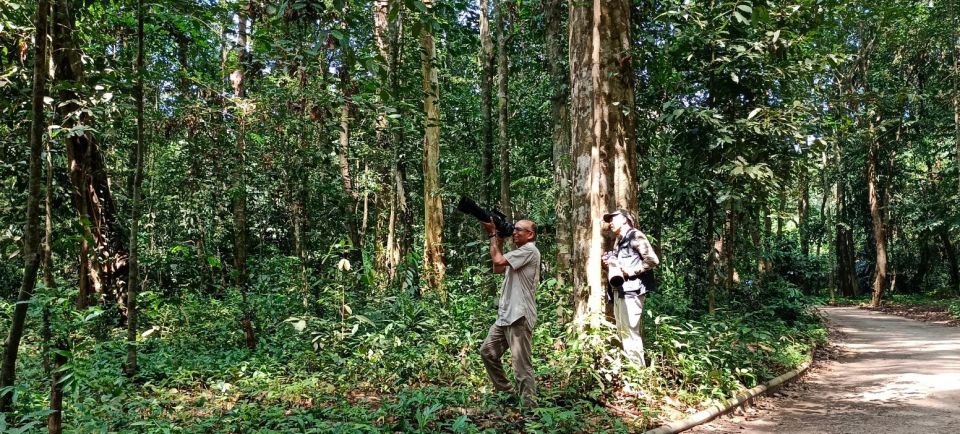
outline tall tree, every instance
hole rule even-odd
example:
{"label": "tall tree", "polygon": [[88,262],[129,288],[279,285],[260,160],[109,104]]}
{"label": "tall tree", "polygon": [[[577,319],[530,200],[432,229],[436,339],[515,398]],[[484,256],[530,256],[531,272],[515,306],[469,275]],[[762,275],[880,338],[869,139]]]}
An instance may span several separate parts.
{"label": "tall tree", "polygon": [[247,265],[248,245],[246,159],[246,125],[249,103],[247,99],[246,69],[249,61],[247,50],[248,40],[248,21],[251,3],[241,5],[238,15],[237,48],[237,67],[231,74],[231,80],[239,109],[235,164],[234,173],[233,200],[234,264],[236,276],[236,283],[241,292],[243,313],[241,323],[245,336],[245,343],[249,349],[256,349],[256,339],[253,325],[252,308],[248,301],[249,283]]}
{"label": "tall tree", "polygon": [[100,293],[102,301],[125,307],[123,290],[120,284],[127,274],[127,249],[117,220],[114,202],[103,154],[91,126],[93,119],[88,110],[83,110],[79,102],[84,99],[78,90],[82,88],[85,81],[81,52],[74,37],[74,1],[60,1],[53,3],[52,56],[59,95],[58,115],[61,119],[61,127],[67,131],[66,147],[70,179],[73,192],[72,197],[84,232],[80,252],[79,292],[76,306],[82,309],[88,306],[92,292]]}
{"label": "tall tree", "polygon": [[423,163],[424,203],[424,252],[423,257],[426,282],[430,289],[440,292],[441,296],[446,297],[443,285],[445,270],[442,242],[443,213],[440,188],[439,171],[439,149],[440,126],[439,97],[439,83],[436,62],[436,51],[433,32],[433,0],[422,0],[427,12],[423,18],[427,24],[420,27],[421,60],[424,118]]}
{"label": "tall tree", "polygon": [[351,80],[351,72],[353,65],[353,53],[350,39],[349,2],[344,2],[344,8],[341,17],[341,26],[342,36],[339,40],[342,56],[341,63],[339,67],[340,89],[343,100],[339,122],[339,140],[338,157],[343,189],[346,197],[346,205],[343,212],[347,233],[351,240],[354,249],[360,249],[362,241],[362,236],[356,222],[356,209],[359,202],[359,196],[354,185],[350,170],[349,156],[351,131],[350,126],[353,103],[354,86]]}
{"label": "tall tree", "polygon": [[508,23],[510,13],[508,3],[504,0],[496,0],[497,38],[497,84],[498,106],[498,142],[500,153],[500,208],[502,212],[512,219],[512,202],[510,188],[511,179],[510,172],[509,98],[509,60],[508,49],[511,37]]}
{"label": "tall tree", "polygon": [[129,274],[127,296],[127,359],[124,372],[129,376],[137,374],[137,347],[136,347],[138,320],[136,299],[140,282],[139,271],[139,222],[141,215],[141,187],[143,178],[144,130],[144,85],[143,81],[144,69],[144,15],[143,0],[138,0],[137,7],[137,50],[136,67],[137,80],[135,91],[137,118],[136,142],[134,152],[135,166],[133,170],[134,177],[130,190],[132,198],[130,232]]}
{"label": "tall tree", "polygon": [[550,73],[552,88],[550,115],[553,123],[552,130],[554,186],[556,192],[555,213],[556,217],[555,224],[557,252],[557,276],[561,285],[565,282],[571,266],[572,240],[570,222],[570,179],[571,173],[570,150],[569,91],[570,76],[565,68],[565,62],[567,55],[563,41],[563,0],[543,0],[545,20],[546,61]]}
{"label": "tall tree", "polygon": [[592,327],[596,327],[603,312],[603,288],[601,280],[601,257],[604,239],[601,233],[601,216],[607,209],[624,208],[635,212],[637,204],[636,163],[636,145],[634,141],[633,74],[630,52],[630,2],[623,0],[601,2],[597,0],[590,4],[569,2],[570,68],[571,98],[570,112],[572,153],[574,161],[572,188],[573,261],[574,319],[582,324],[589,320]]}
{"label": "tall tree", "polygon": [[[48,15],[50,6],[47,0],[39,0],[35,21],[33,80],[31,107],[32,120],[30,134],[29,176],[23,248],[24,260],[24,273],[7,337],[4,343],[3,363],[0,367],[0,388],[8,388],[14,385],[16,374],[16,364],[27,312],[36,284],[39,266],[41,261],[39,204],[41,199],[40,187],[41,183],[41,155],[46,126],[44,112],[44,101],[48,70],[46,62],[47,54]],[[10,391],[0,394],[0,412],[9,412],[14,394]]]}
{"label": "tall tree", "polygon": [[483,204],[491,203],[491,195],[493,187],[493,154],[494,144],[492,111],[493,97],[494,63],[494,50],[490,27],[489,17],[490,11],[489,0],[480,0],[479,6],[480,10],[479,20],[481,47],[480,54],[481,70],[481,135],[483,146],[482,152],[481,183]]}

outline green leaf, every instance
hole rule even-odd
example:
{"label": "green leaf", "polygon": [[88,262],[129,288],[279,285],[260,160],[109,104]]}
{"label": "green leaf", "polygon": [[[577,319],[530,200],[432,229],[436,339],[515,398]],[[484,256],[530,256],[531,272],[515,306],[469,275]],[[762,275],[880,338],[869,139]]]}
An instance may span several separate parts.
{"label": "green leaf", "polygon": [[752,13],[752,7],[748,5],[744,4],[741,4],[737,6],[737,8],[747,13]]}
{"label": "green leaf", "polygon": [[750,23],[751,22],[737,11],[734,11],[733,13],[736,20],[742,23],[749,25]]}
{"label": "green leaf", "polygon": [[754,109],[748,114],[747,119],[749,120],[756,116],[762,109],[761,107],[758,107]]}
{"label": "green leaf", "polygon": [[739,83],[739,79],[738,75],[734,72],[731,72],[730,75],[731,79],[736,83]]}

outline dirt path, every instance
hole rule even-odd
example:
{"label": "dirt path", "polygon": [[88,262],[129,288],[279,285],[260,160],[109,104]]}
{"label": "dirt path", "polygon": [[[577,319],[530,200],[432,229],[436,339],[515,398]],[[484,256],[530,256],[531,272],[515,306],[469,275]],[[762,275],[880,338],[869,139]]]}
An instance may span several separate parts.
{"label": "dirt path", "polygon": [[822,433],[840,434],[917,433],[960,433],[960,329],[925,323],[899,317],[851,307],[822,309],[832,326],[846,336],[839,344],[840,352],[838,359],[827,362],[807,373],[803,381],[786,389],[777,397],[763,400],[756,408],[692,429],[692,433]]}

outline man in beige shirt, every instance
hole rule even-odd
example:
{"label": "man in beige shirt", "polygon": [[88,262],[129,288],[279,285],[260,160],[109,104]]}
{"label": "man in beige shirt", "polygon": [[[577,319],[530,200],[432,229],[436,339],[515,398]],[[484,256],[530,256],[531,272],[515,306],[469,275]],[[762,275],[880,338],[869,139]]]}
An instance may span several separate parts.
{"label": "man in beige shirt", "polygon": [[507,348],[511,350],[513,371],[518,387],[522,405],[529,408],[535,404],[536,387],[531,359],[532,331],[537,321],[535,292],[539,282],[540,262],[540,253],[535,244],[536,234],[536,224],[529,220],[520,220],[515,225],[512,240],[516,248],[505,254],[502,253],[503,239],[496,236],[496,227],[491,223],[482,223],[490,238],[490,252],[494,273],[505,274],[500,298],[497,320],[491,325],[488,334],[481,347],[481,354],[483,362],[496,390],[500,392],[509,392],[513,389],[504,372],[501,359]]}

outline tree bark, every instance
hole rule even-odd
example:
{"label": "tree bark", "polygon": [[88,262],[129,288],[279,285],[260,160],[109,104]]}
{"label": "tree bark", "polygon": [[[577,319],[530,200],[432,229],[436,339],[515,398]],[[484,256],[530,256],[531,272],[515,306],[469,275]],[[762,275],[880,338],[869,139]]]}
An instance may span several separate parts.
{"label": "tree bark", "polygon": [[849,211],[847,211],[846,198],[846,189],[844,181],[840,180],[837,185],[837,213],[835,226],[837,265],[837,283],[840,295],[850,297],[857,295],[859,291],[854,264],[853,243],[852,235],[850,227],[847,223]]}
{"label": "tree bark", "polygon": [[494,68],[494,51],[490,28],[489,17],[490,11],[489,0],[480,0],[480,33],[481,45],[480,58],[482,71],[481,82],[481,132],[483,147],[482,151],[481,186],[482,191],[481,196],[484,204],[490,204],[493,187],[493,154],[494,144],[492,111]]}
{"label": "tree bark", "polygon": [[958,268],[958,260],[956,251],[950,239],[949,233],[946,227],[941,227],[938,235],[942,244],[947,261],[948,272],[949,274],[951,286],[955,294],[960,295],[960,268]]}
{"label": "tree bark", "polygon": [[509,10],[505,0],[496,0],[497,36],[498,120],[498,141],[500,153],[500,209],[508,218],[513,219],[511,194],[510,189],[511,178],[510,173],[510,152],[509,123],[509,63],[508,52],[509,42],[511,38],[508,27],[508,18]]}
{"label": "tree bark", "polygon": [[545,20],[546,61],[549,68],[553,91],[551,98],[551,117],[553,124],[552,134],[554,183],[556,188],[555,219],[557,253],[556,274],[558,282],[561,286],[567,281],[571,266],[572,240],[570,222],[570,206],[571,202],[570,191],[571,164],[570,159],[570,127],[568,102],[570,76],[566,73],[565,62],[567,56],[562,38],[563,20],[562,0],[544,0]]}
{"label": "tree bark", "polygon": [[145,146],[144,139],[144,86],[143,82],[144,66],[144,19],[143,0],[138,0],[137,36],[138,40],[137,65],[136,103],[137,117],[137,140],[134,159],[135,163],[133,181],[130,189],[132,198],[130,236],[129,274],[127,296],[127,359],[125,369],[125,375],[133,377],[137,372],[137,350],[136,346],[138,321],[136,298],[139,291],[139,246],[138,242],[141,194],[141,188],[143,177],[143,158]]}
{"label": "tree bark", "polygon": [[574,319],[581,327],[598,327],[603,314],[603,287],[601,279],[601,256],[605,243],[601,231],[601,215],[611,208],[624,208],[635,212],[637,203],[636,166],[636,145],[634,141],[633,74],[630,54],[630,3],[624,0],[606,1],[595,0],[591,3],[569,2],[569,35],[571,99],[570,113],[572,154],[574,161],[572,188],[572,219],[574,243],[573,255]]}
{"label": "tree bark", "polygon": [[800,190],[800,196],[798,204],[798,230],[799,234],[801,255],[808,258],[810,247],[810,240],[808,227],[809,203],[810,190],[807,171],[804,167],[801,167],[799,176]]}
{"label": "tree bark", "polygon": [[778,195],[778,201],[777,224],[776,236],[779,240],[782,236],[784,223],[784,218],[786,202],[786,190],[785,186],[781,186]]}
{"label": "tree bark", "polygon": [[342,184],[347,201],[343,214],[347,231],[354,249],[361,249],[362,235],[358,229],[356,215],[359,196],[353,184],[349,162],[350,138],[350,123],[353,103],[352,98],[354,91],[350,75],[353,63],[353,55],[350,43],[350,37],[349,12],[345,2],[342,16],[341,27],[343,38],[340,42],[342,57],[342,63],[339,68],[340,88],[343,100],[339,122],[340,129],[338,155]]}
{"label": "tree bark", "polygon": [[[46,125],[44,113],[43,99],[46,94],[47,68],[46,57],[49,3],[45,0],[39,0],[35,20],[35,27],[33,83],[31,108],[32,118],[30,133],[29,175],[23,248],[24,258],[24,273],[7,337],[4,343],[4,352],[2,366],[0,370],[0,387],[4,388],[13,386],[16,378],[16,364],[27,312],[35,287],[41,259],[40,244],[40,217],[41,155]],[[0,395],[0,412],[10,412],[13,395],[12,391]]]}
{"label": "tree bark", "polygon": [[74,19],[71,1],[55,2],[52,32],[53,49],[52,56],[55,67],[55,77],[60,89],[58,97],[62,102],[58,108],[62,128],[75,131],[66,141],[69,174],[73,190],[73,201],[84,231],[84,238],[81,244],[79,293],[77,303],[79,309],[87,308],[91,290],[100,293],[102,301],[125,307],[122,282],[127,273],[127,250],[116,217],[116,212],[103,157],[95,137],[89,128],[91,120],[89,115],[79,112],[80,108],[78,102],[83,99],[76,90],[82,86],[84,79],[83,65],[80,52],[73,35]]}
{"label": "tree bark", "polygon": [[872,223],[873,238],[876,255],[875,267],[873,277],[871,306],[879,306],[883,294],[883,290],[887,284],[887,244],[886,227],[882,213],[880,199],[881,193],[878,186],[878,163],[881,139],[878,135],[872,123],[870,127],[870,141],[867,159],[866,176],[868,191],[868,198]]}
{"label": "tree bark", "polygon": [[[446,296],[443,286],[445,267],[442,246],[442,235],[443,217],[439,177],[439,142],[440,130],[439,107],[439,88],[438,73],[435,65],[436,53],[434,38],[431,25],[422,26],[420,37],[424,103],[424,136],[423,159],[424,198],[424,272],[428,288],[439,292],[444,301]],[[433,0],[422,0],[430,15],[428,19],[433,20],[432,14]]]}
{"label": "tree bark", "polygon": [[[376,0],[373,5],[374,32],[376,45],[385,72],[381,74],[380,95],[376,128],[377,143],[390,162],[382,166],[380,175],[382,184],[381,194],[377,195],[377,223],[379,244],[377,248],[377,260],[378,274],[382,283],[387,284],[394,282],[402,256],[397,233],[397,222],[400,212],[399,208],[402,203],[403,187],[397,185],[398,157],[402,143],[396,133],[391,131],[387,105],[396,99],[399,88],[399,78],[397,73],[399,40],[402,7],[401,3],[390,0]],[[393,104],[393,111],[402,109],[397,104]]]}

